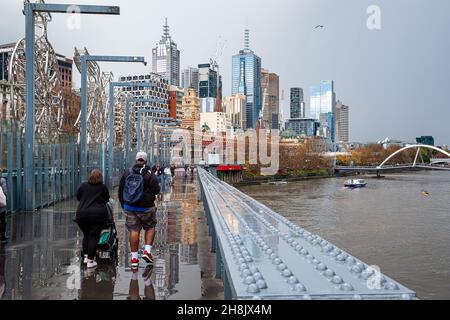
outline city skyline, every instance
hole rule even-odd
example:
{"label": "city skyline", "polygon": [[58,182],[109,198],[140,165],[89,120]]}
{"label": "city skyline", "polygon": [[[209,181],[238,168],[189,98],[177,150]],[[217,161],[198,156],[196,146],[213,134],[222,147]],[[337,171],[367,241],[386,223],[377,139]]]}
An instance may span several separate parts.
{"label": "city skyline", "polygon": [[[58,52],[72,57],[74,42],[79,47],[86,46],[92,54],[121,54],[144,55],[151,65],[151,49],[161,36],[161,26],[167,16],[175,39],[181,52],[181,69],[209,60],[214,53],[219,36],[227,40],[227,46],[219,62],[224,86],[224,96],[231,96],[231,56],[242,48],[242,32],[248,26],[252,34],[252,47],[262,59],[262,66],[280,75],[281,90],[285,92],[282,106],[284,120],[289,113],[289,87],[308,88],[324,79],[334,79],[336,86],[337,98],[352,106],[351,135],[353,141],[378,141],[388,137],[412,142],[416,136],[433,135],[437,144],[450,144],[449,129],[442,125],[440,118],[447,119],[450,115],[448,104],[450,94],[446,88],[446,72],[449,68],[448,54],[449,45],[440,40],[448,37],[450,23],[445,14],[450,8],[448,1],[435,1],[431,4],[424,1],[378,1],[382,15],[382,30],[371,31],[366,27],[368,1],[346,1],[345,5],[324,0],[299,2],[286,0],[257,6],[260,2],[248,0],[242,4],[241,10],[231,17],[225,16],[222,20],[212,19],[214,27],[202,34],[200,39],[195,39],[196,31],[202,23],[195,9],[206,4],[205,0],[189,4],[179,1],[159,4],[158,10],[144,10],[124,1],[116,1],[121,7],[121,17],[104,17],[103,28],[91,32],[88,38],[83,31],[83,24],[90,28],[96,25],[95,17],[82,16],[82,30],[58,32],[58,28],[66,28],[66,17],[55,14],[49,28],[50,40]],[[14,42],[24,35],[24,28],[21,2],[8,1],[3,5],[4,17],[0,23],[2,30],[2,43]],[[149,72],[152,67],[128,66],[101,64],[103,71],[112,71],[117,78],[124,75]],[[228,7],[228,2],[217,1],[214,8],[220,13]],[[131,29],[145,27],[145,37]],[[189,24],[184,23],[185,12],[190,13]],[[287,14],[289,12],[301,12],[303,18]],[[313,26],[323,24],[324,28],[316,30]],[[74,80],[79,85],[79,75],[75,73]],[[98,0],[97,4],[108,4],[108,1]],[[280,60],[280,52],[288,53]],[[417,46],[417,38],[421,38],[421,45]],[[421,20],[411,18],[420,14]],[[140,2],[144,8],[150,4]],[[273,23],[267,24],[268,19],[273,19]],[[86,1],[73,1],[82,4]]]}

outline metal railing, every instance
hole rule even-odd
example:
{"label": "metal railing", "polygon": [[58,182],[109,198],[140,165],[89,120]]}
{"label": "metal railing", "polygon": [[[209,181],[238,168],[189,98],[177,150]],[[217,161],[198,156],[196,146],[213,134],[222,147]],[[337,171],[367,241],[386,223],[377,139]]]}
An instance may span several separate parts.
{"label": "metal railing", "polygon": [[215,177],[200,167],[198,173],[202,199],[212,241],[212,249],[216,254],[216,276],[223,279],[225,299],[414,299],[416,296],[414,292],[382,274],[375,269],[335,246],[326,240],[305,230],[243,193]]}

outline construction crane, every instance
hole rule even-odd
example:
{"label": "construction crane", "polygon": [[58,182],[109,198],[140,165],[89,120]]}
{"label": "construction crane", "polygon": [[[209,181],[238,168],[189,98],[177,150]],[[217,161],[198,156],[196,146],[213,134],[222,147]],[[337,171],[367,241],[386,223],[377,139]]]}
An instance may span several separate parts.
{"label": "construction crane", "polygon": [[220,76],[220,67],[218,62],[221,58],[223,55],[224,50],[227,44],[227,40],[222,40],[221,36],[220,35],[216,46],[216,50],[213,56],[210,60],[211,69],[217,72],[217,97],[216,102],[215,111],[221,111],[222,107],[221,85]]}

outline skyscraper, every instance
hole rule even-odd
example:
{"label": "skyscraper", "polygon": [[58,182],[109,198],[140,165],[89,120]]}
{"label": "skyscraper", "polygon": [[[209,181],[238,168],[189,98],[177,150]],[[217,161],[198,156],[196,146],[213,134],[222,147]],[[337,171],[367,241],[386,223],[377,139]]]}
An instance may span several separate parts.
{"label": "skyscraper", "polygon": [[223,103],[223,108],[231,122],[231,126],[235,129],[245,129],[246,121],[245,97],[245,96],[241,94],[237,94],[230,97],[225,97]]}
{"label": "skyscraper", "polygon": [[327,81],[322,81],[320,85],[316,86],[312,86],[310,89],[310,117],[320,122],[321,129],[320,131],[322,136],[329,138],[334,142],[335,138],[335,119],[336,95],[334,91],[334,83],[331,79]]}
{"label": "skyscraper", "polygon": [[209,112],[214,112],[216,107],[217,87],[218,82],[217,77],[217,72],[212,69],[210,64],[199,64],[198,66],[199,74],[198,93],[200,100],[200,108],[202,113]]}
{"label": "skyscraper", "polygon": [[302,88],[296,88],[296,87],[290,89],[290,117],[291,119],[300,118],[304,118],[306,117],[306,113],[304,99],[304,93]]}
{"label": "skyscraper", "polygon": [[239,54],[233,56],[232,61],[232,95],[243,94],[246,98],[246,128],[255,128],[262,108],[262,98],[261,75],[261,59],[250,49],[249,42],[249,30],[245,29],[245,42],[244,49],[239,51]]}
{"label": "skyscraper", "polygon": [[279,129],[279,92],[279,76],[274,73],[270,73],[269,70],[262,69],[262,83],[263,101],[264,105],[262,106],[263,110],[262,118],[263,124],[265,129]]}
{"label": "skyscraper", "polygon": [[182,78],[181,82],[182,82],[181,86],[185,91],[191,87],[195,89],[198,95],[198,90],[199,90],[198,86],[199,80],[199,70],[196,68],[192,67],[188,67],[182,71]]}
{"label": "skyscraper", "polygon": [[349,142],[349,107],[345,105],[340,101],[337,101],[336,108],[336,112],[335,116],[336,120],[336,130],[335,128],[336,141],[347,143]]}
{"label": "skyscraper", "polygon": [[170,35],[170,29],[167,22],[167,18],[166,17],[165,24],[163,27],[163,34],[161,39],[152,50],[152,71],[157,74],[161,76],[168,81],[170,85],[179,86],[180,78],[180,52],[177,48],[177,44],[173,41]]}

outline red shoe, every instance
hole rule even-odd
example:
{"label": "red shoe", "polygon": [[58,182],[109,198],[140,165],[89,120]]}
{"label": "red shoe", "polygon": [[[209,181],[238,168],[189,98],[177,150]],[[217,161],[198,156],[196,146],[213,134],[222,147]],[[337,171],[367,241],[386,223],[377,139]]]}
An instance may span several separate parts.
{"label": "red shoe", "polygon": [[148,263],[151,264],[153,264],[153,257],[150,253],[145,250],[144,251],[142,255],[142,259]]}
{"label": "red shoe", "polygon": [[137,269],[139,266],[139,260],[135,258],[131,259],[131,268],[133,269]]}

